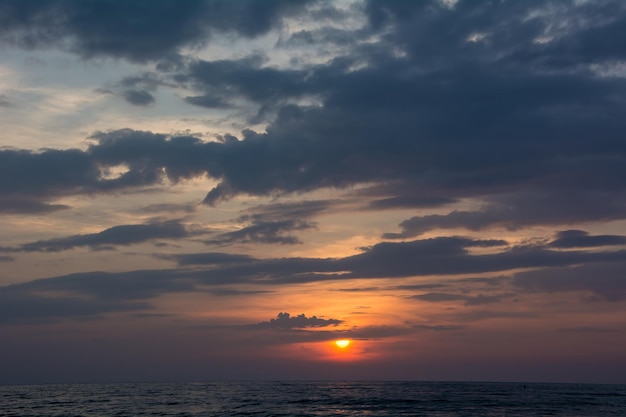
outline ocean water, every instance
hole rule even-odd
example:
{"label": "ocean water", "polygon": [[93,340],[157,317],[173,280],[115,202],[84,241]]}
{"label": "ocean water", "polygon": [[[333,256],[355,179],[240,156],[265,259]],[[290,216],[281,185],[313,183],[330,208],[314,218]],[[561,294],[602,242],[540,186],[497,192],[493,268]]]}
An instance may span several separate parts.
{"label": "ocean water", "polygon": [[626,416],[626,385],[485,383],[393,382],[218,382],[212,383],[155,383],[16,385],[0,386],[0,416],[73,416],[282,416],[286,417],[333,416],[479,416],[583,416],[587,417]]}

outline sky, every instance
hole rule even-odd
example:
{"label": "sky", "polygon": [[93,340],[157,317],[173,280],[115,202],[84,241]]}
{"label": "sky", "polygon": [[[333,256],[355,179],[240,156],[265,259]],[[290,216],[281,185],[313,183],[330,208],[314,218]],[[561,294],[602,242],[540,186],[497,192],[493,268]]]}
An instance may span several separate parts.
{"label": "sky", "polygon": [[[133,0],[0,0],[0,383],[211,380],[428,380],[626,383],[626,4],[620,0],[523,1],[279,0]],[[352,342],[342,349],[335,340]]]}

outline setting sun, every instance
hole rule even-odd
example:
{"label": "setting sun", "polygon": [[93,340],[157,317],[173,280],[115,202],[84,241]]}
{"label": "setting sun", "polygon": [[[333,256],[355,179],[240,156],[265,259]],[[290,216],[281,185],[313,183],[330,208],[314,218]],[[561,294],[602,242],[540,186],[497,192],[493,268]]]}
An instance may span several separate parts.
{"label": "setting sun", "polygon": [[335,341],[335,345],[340,348],[342,349],[346,348],[350,345],[351,341],[346,339],[343,339]]}

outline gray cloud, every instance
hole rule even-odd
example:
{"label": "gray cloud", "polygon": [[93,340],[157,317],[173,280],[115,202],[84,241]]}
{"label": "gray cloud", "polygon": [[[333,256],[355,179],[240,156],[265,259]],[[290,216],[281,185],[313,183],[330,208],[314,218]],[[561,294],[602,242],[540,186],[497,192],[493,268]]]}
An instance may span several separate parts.
{"label": "gray cloud", "polygon": [[[392,195],[371,204],[375,207],[438,205],[471,196],[487,199],[486,209],[480,212],[459,212],[441,217],[416,218],[406,222],[407,231],[397,236],[411,236],[433,227],[483,227],[499,223],[512,227],[558,219],[564,207],[569,221],[603,218],[623,218],[623,208],[624,148],[614,135],[622,128],[617,120],[610,121],[588,118],[596,114],[606,114],[605,110],[590,111],[587,119],[573,118],[590,123],[574,132],[566,132],[558,126],[545,126],[551,119],[526,122],[507,143],[497,142],[500,132],[483,132],[485,126],[466,127],[462,131],[445,133],[440,142],[424,141],[419,138],[441,133],[444,124],[430,127],[416,123],[414,115],[424,104],[417,103],[403,112],[392,111],[398,103],[384,102],[391,92],[374,91],[368,103],[376,103],[376,108],[360,108],[363,98],[351,96],[357,89],[386,82],[399,94],[416,88],[403,79],[393,84],[394,72],[389,73],[386,68],[368,68],[354,75],[332,67],[321,70],[333,88],[322,108],[283,106],[265,134],[244,130],[242,140],[208,144],[191,137],[177,137],[127,130],[98,134],[93,137],[99,141],[86,152],[67,151],[77,169],[71,178],[57,178],[65,169],[36,183],[29,173],[18,181],[20,195],[34,197],[84,192],[105,192],[118,189],[158,184],[166,178],[173,181],[206,175],[220,179],[221,183],[206,195],[205,203],[212,204],[241,193],[257,195],[305,191],[331,186],[338,187],[367,182],[403,182],[424,193],[421,197]],[[22,170],[28,170],[36,161],[48,165],[59,155],[48,151],[37,154],[28,152],[20,154]],[[578,80],[589,85],[578,97],[563,99],[587,102],[587,94],[609,94],[609,90],[595,89],[591,84],[611,82],[595,77]],[[459,88],[452,88],[458,95],[469,94],[461,100],[455,96],[438,98],[457,106],[470,101],[475,91],[464,91],[472,84],[459,81]],[[116,180],[103,180],[100,174],[101,166],[126,165],[130,170]],[[605,132],[601,139],[590,144],[582,133],[594,129]],[[425,88],[438,82],[425,78],[412,81]],[[534,118],[540,103],[528,103],[526,110]],[[572,147],[560,142],[560,137],[575,138],[576,146]],[[306,131],[308,141],[298,141],[296,148],[292,139],[299,136]],[[567,155],[559,155],[556,149],[568,148]],[[568,200],[569,204],[541,204]],[[490,80],[484,79],[485,88],[492,88]],[[416,91],[411,97],[423,97],[423,92]],[[533,212],[527,212],[530,202],[535,203]],[[51,185],[39,190],[33,184]],[[371,111],[376,117],[361,117]],[[520,190],[512,195],[510,186]],[[535,126],[535,131],[527,131],[529,125]],[[383,130],[383,126],[392,126],[392,130]],[[339,135],[343,141],[331,141]],[[594,199],[603,201],[591,206]],[[530,142],[522,133],[534,138]],[[16,156],[7,152],[6,158]],[[16,174],[7,168],[7,174]],[[334,95],[349,94],[342,98]]]}
{"label": "gray cloud", "polygon": [[304,201],[293,203],[279,203],[256,206],[246,210],[236,219],[236,223],[243,223],[247,225],[237,230],[220,234],[203,242],[210,245],[227,245],[237,243],[256,243],[289,245],[302,243],[298,238],[287,233],[295,231],[300,231],[315,228],[317,224],[306,219],[328,210],[332,203],[331,201]]}
{"label": "gray cloud", "polygon": [[234,96],[260,106],[257,114],[251,117],[251,121],[260,121],[267,120],[269,116],[274,116],[279,107],[291,100],[322,92],[319,88],[327,88],[310,79],[310,72],[305,70],[294,70],[278,69],[262,66],[266,60],[262,55],[254,55],[236,60],[220,60],[216,61],[190,60],[184,62],[182,66],[176,68],[177,71],[167,75],[174,81],[186,86],[190,86],[200,94],[184,98],[185,102],[202,107],[215,108],[225,108],[231,106],[230,101]]}
{"label": "gray cloud", "polygon": [[359,288],[348,288],[338,289],[334,291],[353,293],[356,292],[378,292],[382,290],[382,288],[378,287],[361,287]]}
{"label": "gray cloud", "polygon": [[186,254],[179,255],[161,256],[165,259],[175,259],[180,266],[194,265],[212,265],[235,264],[245,263],[254,261],[255,259],[247,255],[234,254],[210,252],[208,253]]}
{"label": "gray cloud", "polygon": [[163,212],[174,213],[179,212],[192,213],[196,211],[196,206],[192,204],[185,204],[163,203],[159,203],[157,204],[153,204],[139,208],[135,211],[142,213],[159,213]]}
{"label": "gray cloud", "polygon": [[[542,309],[522,302],[556,295],[567,302],[549,308],[560,313],[552,321],[576,310],[575,302],[589,302],[582,310],[600,316],[621,307],[626,298],[624,237],[617,232],[594,235],[578,229],[605,229],[626,219],[626,5],[620,0],[552,0],[548,2],[458,0],[453,6],[442,1],[364,1],[345,11],[319,1],[315,15],[303,1],[0,1],[0,42],[3,48],[60,48],[80,57],[134,61],[116,69],[143,72],[105,85],[121,104],[148,106],[160,97],[177,98],[212,120],[193,121],[219,127],[220,132],[170,134],[122,129],[97,132],[76,149],[0,149],[0,214],[25,216],[70,209],[64,203],[86,197],[167,188],[188,190],[187,180],[212,185],[196,201],[140,207],[144,215],[176,214],[215,220],[211,206],[196,212],[196,203],[215,206],[236,198],[225,211],[245,201],[284,201],[342,192],[341,199],[262,205],[233,215],[230,232],[206,230],[209,245],[290,244],[304,241],[321,216],[347,218],[350,210],[387,211],[377,217],[361,211],[354,221],[380,225],[392,216],[403,215],[398,228],[384,230],[381,241],[351,256],[333,258],[259,257],[234,252],[181,253],[185,246],[163,246],[195,235],[180,222],[123,225],[94,233],[29,242],[9,250],[39,252],[74,248],[108,249],[147,241],[158,246],[157,263],[170,262],[170,269],[106,273],[104,271],[55,276],[0,288],[0,321],[4,324],[134,314],[137,318],[155,313],[164,295],[176,294],[176,300],[193,291],[221,304],[303,283],[327,283],[345,291],[379,291],[384,297],[414,296],[415,308],[447,302],[459,308],[446,310],[446,321],[407,321],[404,325],[344,329],[334,318],[284,315],[240,330],[243,339],[260,337],[262,346],[293,341],[393,338],[421,332],[453,332],[449,337],[459,338],[471,322],[496,319],[500,323],[545,318]],[[561,344],[559,335],[575,340],[614,329],[603,325],[555,328],[548,341]],[[192,57],[195,52],[218,38],[220,60]],[[520,246],[500,239],[515,229],[531,243]],[[516,330],[494,335],[503,346],[516,344]],[[17,102],[11,89],[0,96],[0,109]],[[39,254],[16,254],[14,263],[3,264],[22,270],[27,257]],[[484,343],[469,346],[471,356],[484,354]],[[276,32],[245,46],[241,39]],[[274,48],[264,54],[246,55],[251,48]],[[434,335],[432,346],[448,338],[441,333]],[[365,12],[366,26],[353,29]],[[285,18],[303,13],[281,29]],[[0,262],[13,262],[13,256],[0,256]],[[45,137],[33,138],[32,144],[44,143]],[[592,353],[591,346],[573,355]]]}
{"label": "gray cloud", "polygon": [[480,294],[475,296],[471,296],[458,294],[442,293],[426,293],[412,296],[409,298],[417,299],[422,301],[433,302],[462,301],[464,301],[466,306],[482,305],[496,303],[500,303],[503,299],[516,295],[514,294],[509,294],[487,295]]}
{"label": "gray cloud", "polygon": [[263,290],[240,290],[229,288],[215,288],[213,289],[209,289],[207,292],[213,295],[218,296],[236,296],[255,295],[269,293],[273,291]]}
{"label": "gray cloud", "polygon": [[397,196],[381,199],[374,200],[369,203],[368,208],[374,210],[404,208],[421,208],[436,207],[454,203],[456,200],[450,198],[440,197],[429,197],[405,195],[403,196]]}
{"label": "gray cloud", "polygon": [[[239,193],[260,194],[301,191],[327,186],[338,186],[375,181],[400,182],[427,194],[391,195],[371,203],[371,208],[435,206],[455,201],[462,196],[497,194],[507,186],[520,186],[549,195],[556,189],[566,196],[586,197],[600,185],[614,184],[623,189],[622,175],[625,150],[614,137],[623,127],[616,118],[605,120],[618,103],[609,99],[624,89],[619,79],[602,77],[575,68],[549,74],[527,65],[525,73],[506,65],[505,43],[493,41],[475,44],[466,40],[482,24],[492,37],[504,27],[525,28],[525,16],[540,7],[536,5],[478,8],[464,2],[451,9],[435,3],[427,8],[407,6],[407,15],[396,15],[396,7],[372,3],[367,6],[373,29],[379,26],[374,16],[397,16],[386,22],[396,29],[379,46],[304,70],[286,70],[266,67],[258,56],[235,60],[182,62],[170,76],[171,82],[194,86],[201,94],[187,99],[201,105],[223,106],[224,88],[230,93],[256,102],[275,103],[277,116],[266,133],[243,132],[244,140],[222,147],[206,146],[205,163],[194,164],[197,176],[207,173],[223,181],[204,200],[212,204]],[[425,71],[418,77],[407,78],[402,76],[414,63],[412,55],[399,59],[384,53],[387,41],[420,49],[420,63]],[[549,17],[533,19],[533,31],[519,33],[519,39],[505,38],[521,49],[539,49],[534,39],[552,25]],[[320,96],[325,104],[320,107],[300,107],[286,104],[289,99],[306,95]],[[457,31],[444,36],[437,29],[442,21],[457,22]],[[428,44],[410,45],[414,40],[426,38],[433,39],[450,49],[427,48]],[[353,63],[364,58],[377,58],[360,71],[346,71]],[[416,38],[406,31],[414,25],[415,18],[428,33]],[[586,140],[587,134],[598,129],[606,133],[594,146]],[[306,131],[308,139],[294,148],[292,139]],[[587,11],[576,7],[567,10],[568,18]],[[458,58],[450,53],[443,59],[437,53],[462,51]],[[562,137],[569,137],[575,146],[563,146]],[[436,143],[426,139],[434,135],[441,139]],[[457,66],[459,58],[472,64]],[[501,19],[514,25],[495,25]],[[600,14],[605,5],[597,5],[595,12]],[[478,21],[466,18],[469,10]],[[168,169],[175,169],[170,162],[163,160]],[[265,163],[255,160],[254,155],[262,156]],[[342,136],[341,143],[329,138]],[[486,17],[490,12],[497,20]],[[610,198],[612,191],[601,197]],[[577,212],[574,204],[569,212]],[[579,108],[585,102],[588,109]],[[575,185],[576,193],[568,189]]]}
{"label": "gray cloud", "polygon": [[[96,142],[86,151],[1,152],[1,176],[18,180],[0,184],[3,195],[36,200],[44,204],[61,195],[158,185],[166,179],[174,181],[207,175],[221,182],[203,200],[211,205],[239,194],[276,195],[358,184],[376,184],[388,190],[370,204],[370,208],[435,207],[469,197],[485,201],[484,210],[412,218],[395,237],[410,237],[438,227],[484,228],[494,224],[513,228],[525,225],[625,218],[623,196],[626,185],[626,148],[620,136],[626,126],[620,112],[626,86],[623,78],[603,75],[597,68],[610,69],[622,50],[614,44],[622,27],[624,8],[619,2],[606,1],[583,5],[563,0],[550,7],[538,3],[477,5],[464,0],[449,8],[438,2],[416,4],[365,2],[369,26],[350,35],[358,41],[376,35],[380,42],[355,43],[339,58],[298,69],[273,68],[258,56],[216,62],[173,57],[157,66],[157,73],[126,79],[127,90],[148,92],[160,85],[183,86],[195,91],[197,104],[221,106],[223,97],[242,98],[271,109],[266,132],[242,131],[241,139],[209,144],[197,138],[124,130],[94,135]],[[306,5],[300,2],[187,2],[181,7],[162,2],[121,6],[114,2],[95,0],[87,2],[7,2],[2,33],[16,41],[35,46],[70,36],[82,55],[107,54],[141,60],[159,56],[175,54],[179,47],[204,41],[213,29],[232,31],[243,36],[257,36]],[[112,165],[128,165],[129,171],[116,179],[103,179],[101,170]],[[320,105],[294,105],[294,99],[316,97]],[[555,29],[555,18],[571,23],[566,32]],[[131,26],[128,15],[143,16]],[[484,35],[484,40],[470,40],[477,33]],[[441,27],[455,28],[442,34]]]}
{"label": "gray cloud", "polygon": [[447,331],[453,331],[466,329],[467,327],[463,325],[413,325],[412,328],[419,330],[436,331],[434,332]]}
{"label": "gray cloud", "polygon": [[212,95],[203,95],[201,96],[188,96],[184,98],[185,102],[197,106],[209,108],[228,108],[232,106],[226,98],[220,96]]}
{"label": "gray cloud", "polygon": [[265,327],[283,329],[291,329],[314,328],[333,326],[343,323],[343,320],[331,319],[323,319],[316,316],[306,317],[304,313],[293,317],[288,313],[282,312],[278,313],[277,317],[264,322],[259,323],[254,326],[259,327]]}
{"label": "gray cloud", "polygon": [[271,220],[275,221],[287,218],[303,219],[313,217],[328,210],[333,208],[333,204],[338,202],[331,200],[306,200],[290,203],[277,203],[260,205],[247,209],[240,218],[242,220]]}
{"label": "gray cloud", "polygon": [[[173,255],[164,258],[176,261],[182,267],[172,269],[131,271],[120,273],[81,273],[48,278],[0,288],[0,292],[30,295],[51,292],[62,292],[115,302],[149,299],[165,293],[192,291],[223,286],[234,289],[239,285],[256,285],[262,290],[275,285],[352,279],[464,274],[468,272],[505,272],[519,268],[539,268],[532,271],[515,274],[513,284],[521,291],[544,291],[548,292],[591,291],[610,301],[621,300],[626,292],[622,284],[624,251],[606,252],[553,251],[545,248],[514,248],[487,255],[477,255],[467,252],[464,248],[484,244],[486,242],[460,238],[437,238],[407,242],[378,244],[358,255],[335,259],[297,258],[258,259],[243,255],[215,253]],[[469,305],[494,303],[513,294],[475,295],[444,294],[445,298],[464,301]],[[401,290],[418,290],[439,287],[409,286]],[[421,298],[432,301],[441,299],[435,294]],[[246,286],[245,291],[256,291]],[[183,266],[194,266],[190,270]]]}
{"label": "gray cloud", "polygon": [[[489,245],[501,245],[501,241],[484,241],[453,237],[442,237],[408,242],[384,242],[373,246],[356,255],[336,259],[296,258],[266,259],[254,259],[246,258],[243,262],[227,264],[220,268],[206,271],[202,277],[205,283],[219,283],[230,280],[268,285],[303,283],[320,281],[371,278],[382,278],[494,272],[504,272],[519,268],[545,268],[620,261],[624,258],[625,251],[599,252],[569,251],[556,251],[541,247],[519,247],[507,248],[488,254],[471,254],[466,248]],[[201,265],[204,261],[201,253],[193,257],[195,265]],[[186,262],[186,257],[177,256],[173,258],[180,262]],[[214,260],[209,257],[206,262],[213,264]]]}
{"label": "gray cloud", "polygon": [[548,245],[558,248],[571,248],[592,247],[603,246],[626,245],[626,236],[616,235],[589,235],[588,232],[580,230],[567,230],[557,233],[556,238]]}
{"label": "gray cloud", "polygon": [[285,221],[254,222],[250,225],[235,231],[220,234],[213,238],[203,242],[210,245],[227,245],[235,243],[255,243],[278,244],[289,245],[303,243],[294,236],[283,234],[286,232],[310,229],[316,227],[313,223],[295,220],[283,220]]}
{"label": "gray cloud", "polygon": [[0,150],[0,190],[3,196],[0,205],[4,211],[17,212],[22,210],[26,212],[49,211],[55,207],[39,200],[50,196],[62,195],[81,192],[97,183],[100,174],[97,166],[84,152],[77,150],[45,150],[40,153],[22,150]]}
{"label": "gray cloud", "polygon": [[125,58],[136,61],[156,60],[176,54],[182,47],[195,47],[207,42],[214,31],[229,32],[249,38],[264,34],[281,21],[282,16],[297,12],[307,2],[286,0],[267,2],[244,1],[194,0],[186,1],[180,4],[167,1],[139,1],[126,4],[107,0],[92,0],[81,2],[69,2],[54,0],[31,2],[24,2],[17,0],[5,0],[2,5],[2,17],[0,21],[0,37],[3,41],[27,48],[63,47],[67,45],[69,49],[86,58],[102,55]]}
{"label": "gray cloud", "polygon": [[0,248],[1,251],[10,252],[54,252],[72,249],[78,247],[89,247],[93,249],[104,247],[110,247],[116,245],[128,245],[135,244],[155,239],[178,239],[190,236],[190,232],[186,231],[183,225],[176,221],[168,221],[164,222],[135,225],[125,225],[115,226],[97,233],[70,236],[32,242],[15,247],[6,247]]}
{"label": "gray cloud", "polygon": [[3,94],[0,94],[0,107],[12,107],[13,105],[11,99],[7,96]]}
{"label": "gray cloud", "polygon": [[534,319],[543,317],[543,313],[538,311],[519,311],[497,310],[469,310],[465,309],[454,316],[455,320],[459,322],[470,322],[494,319],[500,319],[504,318],[509,319],[527,319],[529,318]]}
{"label": "gray cloud", "polygon": [[9,214],[35,214],[48,213],[71,208],[69,206],[60,204],[49,204],[44,202],[38,201],[34,198],[18,198],[12,199],[6,199],[0,198],[0,213]]}
{"label": "gray cloud", "polygon": [[[581,221],[606,220],[615,220],[623,217],[623,211],[626,207],[624,201],[619,193],[586,192],[579,195],[556,191],[549,193],[526,192],[522,190],[513,195],[507,194],[490,198],[491,203],[479,211],[453,211],[444,215],[435,215],[417,216],[401,222],[402,233],[386,233],[383,237],[390,239],[404,238],[418,236],[430,230],[463,228],[471,230],[482,230],[491,227],[503,227],[513,231],[531,225],[550,225],[569,224]],[[588,198],[594,198],[605,203],[599,205]],[[595,239],[587,239],[588,243]]]}
{"label": "gray cloud", "polygon": [[531,292],[544,292],[548,293],[557,292],[586,291],[594,294],[608,301],[618,302],[626,299],[626,264],[622,258],[613,263],[594,263],[577,266],[543,269],[517,273],[514,277],[513,282],[519,289]]}
{"label": "gray cloud", "polygon": [[465,300],[466,296],[454,294],[440,293],[427,293],[425,294],[421,294],[412,296],[409,298],[419,299],[417,300],[432,302],[443,302],[452,301]]}
{"label": "gray cloud", "polygon": [[[305,5],[288,2],[186,2],[182,5],[159,2],[118,3],[93,0],[82,2],[4,2],[0,22],[0,36],[6,42],[31,48],[65,45],[83,57],[112,56],[139,61],[157,61],[154,74],[125,78],[114,88],[153,95],[156,88],[187,88],[187,103],[217,108],[245,101],[267,125],[266,130],[224,134],[221,141],[211,142],[189,135],[169,135],[127,129],[95,133],[86,149],[0,150],[0,212],[14,214],[42,213],[68,208],[54,202],[62,196],[107,193],[158,186],[206,176],[219,182],[203,201],[212,206],[239,195],[281,196],[328,188],[368,187],[346,196],[366,199],[365,209],[421,209],[383,239],[410,239],[430,231],[460,229],[479,231],[499,227],[513,230],[530,226],[561,226],[626,219],[626,148],[623,112],[626,84],[616,65],[624,59],[625,7],[620,1],[492,2],[459,1],[451,8],[439,2],[364,2],[368,26],[355,31],[323,29],[296,34],[283,45],[342,45],[343,54],[320,64],[301,64],[296,68],[274,67],[262,55],[212,61],[176,56],[181,50],[204,44],[217,31],[251,38],[265,33]],[[624,250],[588,251],[584,249],[623,244],[623,236],[562,232],[547,245],[511,247],[505,242],[454,237],[378,243],[354,256],[335,259],[260,259],[233,254],[189,254],[166,257],[178,264],[175,269],[158,272],[131,271],[123,275],[93,275],[108,281],[97,288],[85,275],[54,277],[15,290],[70,289],[82,296],[148,298],[165,292],[195,289],[197,285],[274,285],[356,278],[382,278],[495,272],[505,273],[518,268],[536,268],[514,276],[514,284],[519,291],[563,292],[584,291],[613,302],[625,298],[620,271]],[[239,217],[240,230],[213,237],[211,244],[252,243],[298,243],[294,231],[306,231],[315,225],[310,219],[335,207],[334,202],[306,202],[301,204],[259,206]],[[18,250],[51,251],[81,246],[104,247],[154,239],[188,237],[187,231],[128,224],[99,233],[28,243]],[[467,200],[482,203],[482,207],[428,215],[421,211]],[[120,165],[128,169],[118,178],[107,178],[106,170]],[[491,248],[487,254],[472,254],[474,247]],[[136,104],[149,104],[150,96],[135,97]],[[478,304],[495,300],[484,298],[471,299]],[[311,97],[310,104],[295,104]]]}
{"label": "gray cloud", "polygon": [[477,277],[457,279],[452,282],[458,283],[485,284],[488,286],[500,286],[505,282],[510,281],[510,277],[502,276],[495,277]]}
{"label": "gray cloud", "polygon": [[129,103],[133,105],[140,106],[147,106],[155,102],[155,98],[150,92],[141,90],[129,90],[122,93],[125,100]]}

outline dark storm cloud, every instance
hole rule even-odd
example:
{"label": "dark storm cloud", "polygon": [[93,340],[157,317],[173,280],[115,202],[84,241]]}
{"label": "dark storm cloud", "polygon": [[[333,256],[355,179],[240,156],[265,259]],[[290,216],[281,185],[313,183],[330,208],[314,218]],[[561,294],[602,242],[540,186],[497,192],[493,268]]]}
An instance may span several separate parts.
{"label": "dark storm cloud", "polygon": [[248,122],[255,123],[271,121],[282,106],[293,100],[322,93],[328,86],[322,84],[315,78],[311,80],[311,71],[301,70],[278,69],[263,66],[266,60],[262,55],[253,55],[248,57],[236,60],[222,60],[216,61],[190,60],[177,67],[176,72],[166,73],[167,78],[174,82],[197,91],[197,95],[188,96],[183,100],[190,104],[210,108],[224,108],[233,107],[233,98],[257,104],[257,111],[248,111]]}
{"label": "dark storm cloud", "polygon": [[[555,70],[605,60],[617,60],[624,56],[620,34],[624,34],[624,4],[619,1],[576,2],[568,0],[547,2],[474,2],[470,0],[462,0],[449,7],[438,1],[410,2],[399,1],[391,2],[369,0],[366,4],[366,9],[371,26],[375,28],[392,27],[396,29],[387,34],[387,40],[405,47],[408,52],[415,56],[420,55],[430,62],[454,55],[460,60],[466,60],[468,53],[478,54],[482,59],[493,58],[493,53],[500,53],[500,59],[520,65],[544,66]],[[447,31],[435,30],[453,22],[458,23]],[[483,35],[482,41],[466,42],[477,34]],[[424,34],[431,34],[433,38],[425,38]],[[556,19],[562,25],[553,25]]]}
{"label": "dark storm cloud", "polygon": [[[21,206],[30,211],[45,211],[49,206],[42,202],[37,201],[38,198],[80,192],[96,182],[99,176],[99,171],[97,167],[84,152],[77,150],[45,150],[41,152],[34,152],[23,150],[0,150],[0,189],[2,196],[2,206],[10,210]],[[12,205],[13,200],[19,201]]]}
{"label": "dark storm cloud", "polygon": [[219,165],[215,163],[214,159],[219,159],[223,144],[217,143],[204,143],[198,138],[187,136],[176,136],[171,138],[166,135],[156,134],[149,132],[124,129],[105,133],[100,131],[91,136],[97,143],[91,144],[86,153],[96,166],[116,166],[123,165],[128,167],[128,171],[118,178],[111,180],[100,180],[93,186],[100,188],[104,191],[111,189],[159,184],[166,178],[173,182],[196,177],[206,174],[217,177],[221,175]]}
{"label": "dark storm cloud", "polygon": [[278,313],[277,317],[264,322],[259,323],[254,326],[259,327],[264,327],[284,329],[291,329],[314,328],[333,326],[336,326],[344,322],[343,320],[331,319],[323,319],[316,316],[306,317],[306,314],[300,314],[292,317],[290,313],[283,312]]}
{"label": "dark storm cloud", "polygon": [[567,3],[562,3],[557,13],[564,13],[564,19],[578,30],[570,31],[562,31],[553,42],[518,51],[510,55],[513,62],[531,62],[552,69],[557,69],[588,64],[595,64],[601,61],[619,60],[624,58],[624,44],[622,37],[626,30],[626,21],[624,17],[625,5],[618,1],[602,1],[595,4],[581,4],[577,9],[587,15],[585,20],[574,21],[577,17],[576,8],[567,8]]}
{"label": "dark storm cloud", "polygon": [[[625,13],[622,3],[607,1],[581,4],[565,1],[552,3],[459,1],[452,8],[437,2],[372,2],[365,4],[369,27],[353,32],[359,41],[377,36],[379,41],[361,42],[330,62],[291,69],[271,67],[261,56],[215,61],[180,59],[156,67],[159,73],[145,78],[197,90],[198,104],[219,105],[224,97],[246,99],[273,110],[266,132],[242,131],[240,140],[207,143],[196,138],[123,130],[94,135],[97,142],[84,152],[78,150],[29,152],[16,155],[3,151],[0,159],[20,159],[19,165],[1,165],[3,178],[13,178],[12,184],[0,183],[0,190],[43,202],[63,194],[112,191],[207,175],[221,182],[203,200],[210,205],[240,194],[267,196],[362,184],[390,185],[387,193],[371,203],[371,208],[435,207],[469,197],[485,201],[484,209],[408,220],[402,233],[386,237],[412,237],[437,227],[484,228],[494,224],[513,228],[526,225],[624,218],[624,194],[626,190],[626,144],[621,134],[626,128],[621,109],[626,92],[626,80],[619,76],[605,76],[595,69],[603,68],[610,73],[620,52],[618,33]],[[55,21],[38,27],[44,34],[59,21],[66,23],[83,16],[85,26],[91,13],[128,7],[127,14],[142,16],[137,25],[157,25],[174,5],[158,2],[143,15],[144,2],[130,5],[95,1],[71,3],[40,2],[36,3],[6,2],[5,34],[40,21],[55,6],[59,11]],[[297,5],[283,2],[225,2],[207,24],[227,25],[245,35],[260,34]],[[161,51],[174,51],[183,42],[197,38],[196,26],[182,24],[205,16],[203,11],[218,7],[218,3],[187,2],[177,8],[163,34],[171,41],[160,44]],[[105,48],[92,51],[148,58],[157,52],[137,46],[149,30],[121,47],[115,41],[128,34],[123,19]],[[101,168],[113,165],[128,166],[128,172],[115,179],[102,179]],[[100,29],[120,17],[107,17],[92,29],[94,40],[106,35]],[[129,91],[152,91],[137,78],[128,80]],[[294,105],[295,98],[316,97],[316,105]],[[254,8],[254,26],[240,26]],[[62,156],[69,160],[53,170],[51,165]],[[405,192],[395,193],[392,184],[402,184]],[[568,23],[561,31],[554,21]],[[604,39],[605,48],[597,47],[598,39]],[[34,179],[36,171],[48,174]]]}
{"label": "dark storm cloud", "polygon": [[17,0],[3,0],[0,4],[0,38],[5,42],[28,48],[43,48],[53,46],[66,47],[86,58],[102,55],[125,58],[136,61],[157,60],[177,53],[182,47],[194,47],[206,43],[214,31],[229,32],[245,37],[251,38],[265,33],[281,21],[283,16],[299,11],[306,2],[294,0],[283,0],[267,2],[248,1],[192,0],[182,2],[162,1],[144,1],[122,2],[111,0],[66,1],[56,0],[23,1]]}
{"label": "dark storm cloud", "polygon": [[67,237],[42,240],[24,244],[16,247],[6,247],[0,248],[1,251],[18,252],[54,252],[72,249],[78,247],[89,247],[93,249],[97,249],[101,247],[109,247],[117,245],[128,245],[140,243],[155,239],[180,239],[191,235],[179,221],[166,221],[166,222],[135,225],[125,225],[115,226],[97,233],[67,236]]}
{"label": "dark storm cloud", "polygon": [[626,236],[616,235],[589,235],[588,232],[580,230],[567,230],[557,233],[556,238],[548,245],[558,248],[570,248],[593,247],[601,246],[626,245]]}

